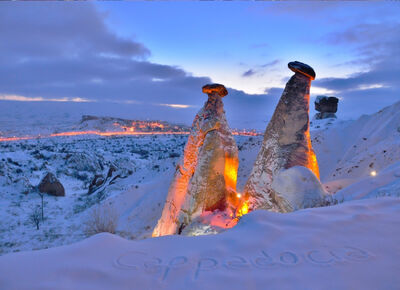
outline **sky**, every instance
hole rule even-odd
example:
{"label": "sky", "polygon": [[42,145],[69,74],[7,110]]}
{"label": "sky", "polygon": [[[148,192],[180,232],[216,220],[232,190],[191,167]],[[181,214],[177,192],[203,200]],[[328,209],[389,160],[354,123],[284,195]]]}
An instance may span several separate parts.
{"label": "sky", "polygon": [[338,116],[344,119],[357,119],[360,115],[371,113],[400,100],[400,2],[211,2],[207,1],[197,2],[113,2],[0,2],[0,101],[0,105],[16,101],[25,103],[40,102],[45,108],[60,107],[59,102],[65,103],[65,110],[79,106],[82,112],[134,119],[158,119],[189,124],[207,98],[200,90],[203,85],[214,82],[224,84],[230,93],[224,100],[226,113],[231,127],[263,129],[272,114],[287,81],[293,73],[287,67],[287,62],[297,60],[311,65],[318,75],[312,83],[311,94],[312,102],[317,95],[334,95],[340,98]]}

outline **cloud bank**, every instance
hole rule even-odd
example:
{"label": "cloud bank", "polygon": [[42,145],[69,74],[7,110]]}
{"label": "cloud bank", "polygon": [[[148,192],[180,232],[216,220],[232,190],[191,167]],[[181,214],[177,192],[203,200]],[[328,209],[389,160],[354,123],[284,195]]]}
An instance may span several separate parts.
{"label": "cloud bank", "polygon": [[[50,102],[56,103],[59,110],[78,107],[61,104],[66,102],[77,103],[86,113],[108,115],[134,119],[138,118],[159,119],[190,124],[196,112],[208,98],[201,91],[202,86],[213,81],[208,77],[194,76],[180,67],[151,62],[149,58],[153,52],[137,39],[122,37],[106,25],[107,13],[99,12],[93,3],[79,2],[68,3],[58,2],[0,2],[0,101],[11,100],[42,103],[48,107],[52,106]],[[364,22],[350,25],[344,30],[342,25],[325,36],[321,41],[339,49],[344,46],[353,48],[354,54],[353,62],[364,69],[360,72],[341,78],[318,78],[313,82],[313,86],[332,91],[342,99],[339,105],[339,116],[346,118],[355,118],[364,113],[371,113],[400,99],[400,60],[397,53],[400,43],[400,29],[399,20],[393,20],[384,22]],[[228,119],[232,127],[264,129],[284,88],[268,88],[264,94],[254,95],[228,88],[229,94],[224,100]],[[277,66],[287,66],[280,58],[246,68],[242,75],[243,81],[274,74]],[[277,5],[275,9],[269,8],[267,13],[298,14],[297,5]],[[330,11],[322,3],[319,7],[320,18]],[[328,4],[332,8],[341,7],[336,4]],[[262,41],[261,47],[269,46]],[[304,7],[304,11],[312,11]]]}
{"label": "cloud bank", "polygon": [[[96,102],[96,107],[109,106],[115,109],[109,114],[120,115],[114,104],[118,104],[130,107],[131,116],[126,116],[126,109],[121,109],[124,117],[137,118],[165,119],[185,123],[190,123],[195,113],[206,99],[200,88],[212,80],[207,77],[195,77],[178,67],[150,62],[147,57],[152,53],[145,45],[135,40],[121,38],[105,25],[106,14],[100,12],[90,3],[20,3],[2,2],[0,6],[0,38],[7,41],[0,41],[0,100],[33,101],[46,101]],[[270,103],[275,100],[265,94],[254,96],[230,89],[230,94],[225,102],[229,108],[232,127],[240,127],[244,124],[263,123],[267,116],[261,115],[248,117],[249,113],[260,106],[270,107]],[[242,120],[247,116],[246,122]]]}

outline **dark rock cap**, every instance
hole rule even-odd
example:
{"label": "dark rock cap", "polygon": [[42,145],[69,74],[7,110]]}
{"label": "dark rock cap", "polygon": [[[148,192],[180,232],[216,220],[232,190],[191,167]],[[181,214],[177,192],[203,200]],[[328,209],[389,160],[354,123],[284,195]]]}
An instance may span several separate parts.
{"label": "dark rock cap", "polygon": [[316,110],[322,113],[336,113],[337,111],[339,99],[333,96],[317,96],[316,100],[315,101],[315,110]]}
{"label": "dark rock cap", "polygon": [[216,93],[221,97],[227,96],[228,92],[224,86],[225,85],[217,84],[208,84],[202,87],[202,92],[207,94],[211,94]]}
{"label": "dark rock cap", "polygon": [[289,69],[293,71],[293,72],[297,72],[302,74],[308,77],[312,80],[314,80],[316,76],[315,72],[312,67],[306,64],[302,63],[298,61],[292,61],[294,62],[289,62],[288,65]]}

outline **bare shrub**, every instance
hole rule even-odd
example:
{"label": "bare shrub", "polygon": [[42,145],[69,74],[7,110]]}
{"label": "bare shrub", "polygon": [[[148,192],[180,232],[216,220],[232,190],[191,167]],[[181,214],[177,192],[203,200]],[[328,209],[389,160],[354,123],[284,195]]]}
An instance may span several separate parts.
{"label": "bare shrub", "polygon": [[116,229],[118,220],[118,215],[114,207],[111,204],[107,203],[105,204],[97,205],[92,208],[86,221],[84,230],[86,235],[90,236],[94,235],[98,233],[106,232],[110,233],[115,234]]}
{"label": "bare shrub", "polygon": [[41,217],[41,213],[40,209],[36,207],[29,216],[29,221],[36,226],[36,229],[39,230],[39,228]]}

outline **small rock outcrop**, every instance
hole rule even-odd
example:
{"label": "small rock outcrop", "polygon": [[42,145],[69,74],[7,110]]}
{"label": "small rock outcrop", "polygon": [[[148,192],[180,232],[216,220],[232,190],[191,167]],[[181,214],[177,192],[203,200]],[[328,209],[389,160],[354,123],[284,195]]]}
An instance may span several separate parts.
{"label": "small rock outcrop", "polygon": [[60,181],[56,178],[54,174],[50,173],[47,173],[47,174],[41,181],[38,186],[38,188],[40,192],[49,194],[55,196],[65,196],[65,190],[63,186]]}
{"label": "small rock outcrop", "polygon": [[230,210],[234,212],[232,204],[237,203],[236,190],[236,183],[238,164],[238,149],[226,120],[222,99],[228,93],[225,87],[219,84],[211,84],[203,87],[203,92],[208,94],[208,99],[204,106],[195,117],[188,140],[186,144],[182,158],[177,166],[173,180],[170,186],[166,202],[160,219],[153,232],[153,236],[180,234],[185,227],[204,212],[218,210],[223,211]]}
{"label": "small rock outcrop", "polygon": [[335,113],[337,112],[338,105],[339,99],[335,97],[331,96],[330,97],[326,96],[317,96],[317,97],[314,103],[315,105],[315,110],[320,112],[316,114],[314,118],[317,119],[337,118]]}
{"label": "small rock outcrop", "polygon": [[117,178],[121,178],[121,175],[116,174],[117,170],[116,166],[111,165],[109,169],[106,177],[105,177],[101,174],[96,174],[92,180],[89,186],[88,192],[87,194],[89,195],[95,192],[103,189],[107,186],[113,183]]}
{"label": "small rock outcrop", "polygon": [[265,131],[263,143],[243,192],[245,201],[247,202],[250,210],[261,208],[279,212],[286,212],[290,210],[285,199],[273,190],[271,186],[275,175],[282,170],[297,166],[303,166],[310,169],[319,179],[319,171],[316,156],[312,148],[309,129],[309,104],[311,80],[315,79],[315,72],[310,66],[296,61],[288,64],[289,69],[295,72],[288,82],[272,117]]}

